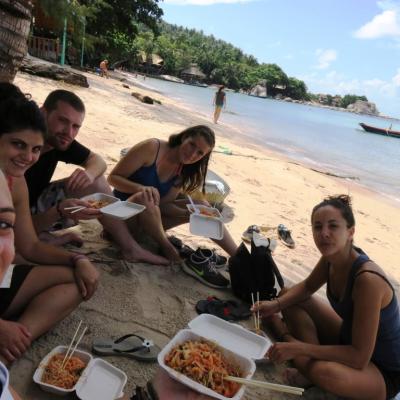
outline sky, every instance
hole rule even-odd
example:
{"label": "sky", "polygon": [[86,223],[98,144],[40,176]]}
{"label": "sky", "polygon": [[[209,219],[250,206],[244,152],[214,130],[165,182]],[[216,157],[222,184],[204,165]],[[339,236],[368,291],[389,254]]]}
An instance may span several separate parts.
{"label": "sky", "polygon": [[159,4],[164,12],[163,18],[166,22],[203,31],[203,33],[226,41],[243,50],[244,53],[254,55],[260,63],[274,63],[280,66],[288,76],[303,80],[311,92],[343,95],[348,94],[364,95],[375,104],[382,114],[400,118],[400,0],[197,0],[165,0]]}

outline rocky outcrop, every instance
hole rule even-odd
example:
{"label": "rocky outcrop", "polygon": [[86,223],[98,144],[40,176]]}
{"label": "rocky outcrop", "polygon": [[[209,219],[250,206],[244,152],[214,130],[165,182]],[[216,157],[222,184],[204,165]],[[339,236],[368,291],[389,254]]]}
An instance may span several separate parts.
{"label": "rocky outcrop", "polygon": [[266,85],[258,84],[251,89],[249,94],[252,96],[267,98],[267,92]]}
{"label": "rocky outcrop", "polygon": [[84,87],[88,88],[89,85],[85,76],[73,70],[69,67],[65,67],[42,60],[31,56],[24,57],[24,59],[20,68],[20,72],[24,72],[29,74],[64,82],[70,84]]}
{"label": "rocky outcrop", "polygon": [[347,110],[353,112],[362,114],[379,115],[379,112],[375,104],[375,103],[370,102],[366,101],[358,100],[356,102],[347,106]]}

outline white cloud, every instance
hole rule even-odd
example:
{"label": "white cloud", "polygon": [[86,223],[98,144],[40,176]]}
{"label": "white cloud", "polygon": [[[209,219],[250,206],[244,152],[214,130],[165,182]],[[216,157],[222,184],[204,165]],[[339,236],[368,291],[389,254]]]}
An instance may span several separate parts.
{"label": "white cloud", "polygon": [[397,87],[400,87],[400,68],[398,68],[397,71],[396,75],[392,78],[392,80],[393,84]]}
{"label": "white cloud", "polygon": [[361,39],[372,39],[384,37],[389,37],[400,38],[400,13],[398,9],[394,8],[394,9],[384,11],[380,14],[376,15],[370,22],[368,22],[356,31],[354,34],[355,37]]}
{"label": "white cloud", "polygon": [[328,49],[324,50],[322,49],[318,49],[317,51],[316,49],[316,54],[318,57],[318,63],[315,68],[320,69],[325,69],[329,67],[331,63],[337,59],[337,53],[336,51],[332,49]]}
{"label": "white cloud", "polygon": [[170,4],[186,6],[186,5],[190,5],[207,6],[215,4],[221,4],[242,3],[246,3],[252,1],[256,1],[254,0],[164,0],[166,4],[167,3]]}

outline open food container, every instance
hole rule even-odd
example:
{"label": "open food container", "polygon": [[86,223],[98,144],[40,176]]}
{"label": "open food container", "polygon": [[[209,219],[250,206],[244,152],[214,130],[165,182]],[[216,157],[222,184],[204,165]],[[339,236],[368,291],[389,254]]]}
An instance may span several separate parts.
{"label": "open food container", "polygon": [[89,202],[96,202],[100,207],[95,207],[98,208],[102,211],[102,209],[109,205],[120,201],[118,198],[107,194],[101,193],[95,193],[84,196],[80,199]]}
{"label": "open food container", "polygon": [[250,379],[256,370],[255,359],[259,359],[264,356],[271,344],[270,340],[251,332],[239,325],[230,323],[212,315],[206,314],[202,314],[188,323],[190,329],[180,330],[162,350],[158,356],[158,363],[172,378],[199,392],[217,399],[224,400],[232,399],[239,400],[243,396],[245,389],[243,384],[233,397],[228,398],[197,382],[168,366],[165,362],[166,357],[174,347],[189,340],[206,340],[216,343],[219,349],[227,360],[240,368],[241,373],[241,377]]}
{"label": "open food container", "polygon": [[118,219],[125,220],[130,218],[138,214],[143,211],[146,207],[142,205],[135,203],[127,201],[122,201],[116,197],[109,195],[101,193],[96,193],[88,195],[81,198],[81,200],[98,203],[102,207],[94,207],[99,209],[102,213]]}
{"label": "open food container", "polygon": [[197,211],[193,209],[192,205],[188,204],[187,207],[190,212],[191,212],[189,229],[192,234],[220,240],[223,238],[223,223],[221,214],[217,208],[209,207],[202,205],[197,204],[196,207]]}
{"label": "open food container", "polygon": [[94,359],[91,354],[80,350],[75,350],[73,356],[82,360],[86,365],[80,377],[74,386],[70,389],[66,389],[47,383],[42,382],[42,378],[46,367],[53,356],[59,354],[65,354],[67,350],[67,346],[57,346],[42,359],[33,376],[34,382],[38,384],[42,390],[61,396],[67,395],[71,393],[76,392],[77,397],[82,400],[114,400],[123,396],[123,389],[127,381],[127,377],[125,373],[104,360],[97,358]]}
{"label": "open food container", "polygon": [[125,220],[130,218],[144,211],[146,207],[143,205],[127,201],[120,201],[110,204],[100,210],[103,214],[111,216],[118,219]]}

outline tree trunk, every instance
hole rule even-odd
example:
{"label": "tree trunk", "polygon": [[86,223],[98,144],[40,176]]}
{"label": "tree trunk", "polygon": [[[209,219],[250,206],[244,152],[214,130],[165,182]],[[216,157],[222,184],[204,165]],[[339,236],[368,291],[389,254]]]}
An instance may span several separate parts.
{"label": "tree trunk", "polygon": [[27,51],[27,41],[30,30],[33,4],[31,0],[0,0],[0,81],[5,81],[12,82]]}

